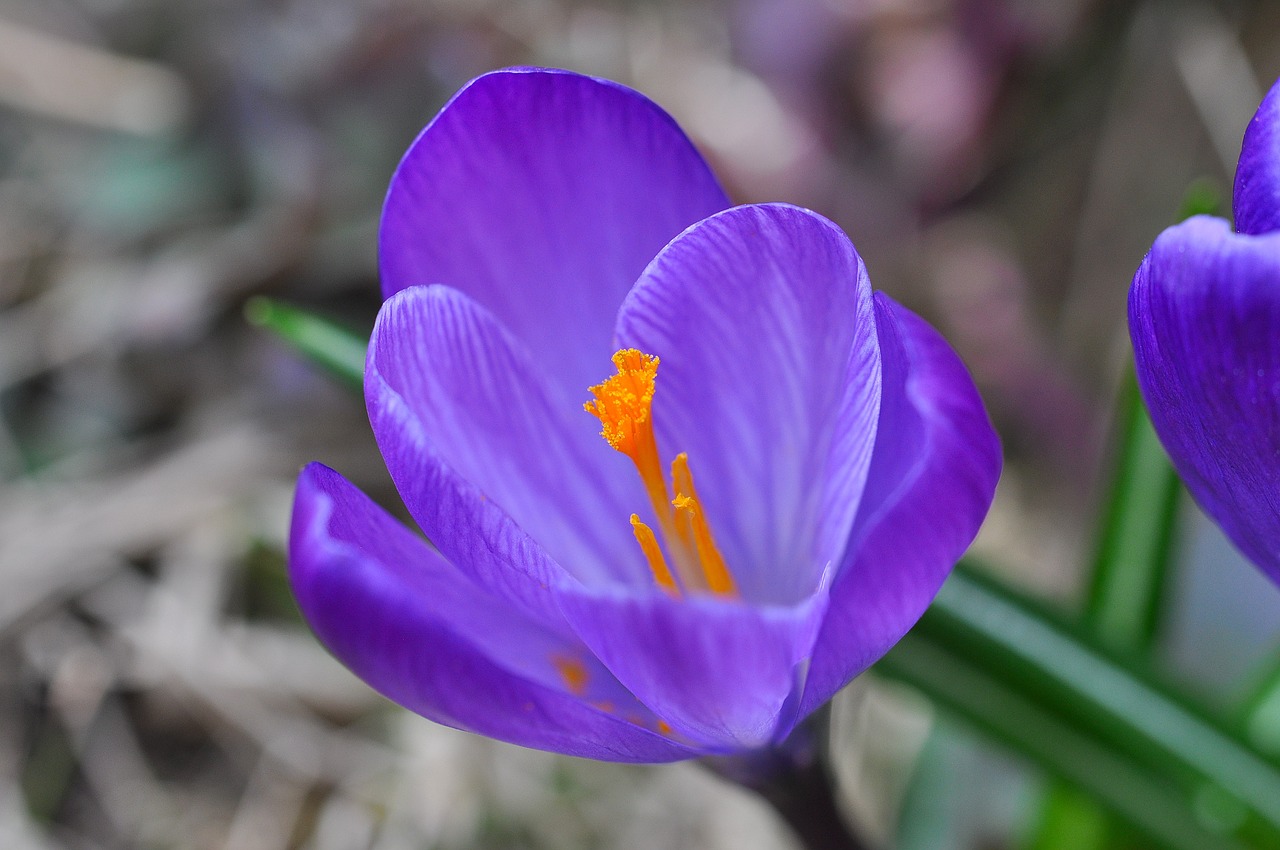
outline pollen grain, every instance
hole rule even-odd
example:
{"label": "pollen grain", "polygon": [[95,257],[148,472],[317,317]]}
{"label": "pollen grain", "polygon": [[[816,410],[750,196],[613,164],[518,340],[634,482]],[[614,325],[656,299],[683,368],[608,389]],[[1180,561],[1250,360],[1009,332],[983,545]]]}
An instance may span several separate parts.
{"label": "pollen grain", "polygon": [[566,655],[556,655],[551,660],[554,667],[570,693],[576,696],[581,696],[585,694],[589,676],[588,672],[584,664],[580,659]]}
{"label": "pollen grain", "polygon": [[615,449],[635,459],[638,452],[642,451],[647,437],[652,437],[651,407],[655,389],[659,359],[634,349],[622,349],[611,357],[617,373],[598,385],[589,388],[595,399],[584,404],[584,409],[598,418],[602,425],[602,436]]}

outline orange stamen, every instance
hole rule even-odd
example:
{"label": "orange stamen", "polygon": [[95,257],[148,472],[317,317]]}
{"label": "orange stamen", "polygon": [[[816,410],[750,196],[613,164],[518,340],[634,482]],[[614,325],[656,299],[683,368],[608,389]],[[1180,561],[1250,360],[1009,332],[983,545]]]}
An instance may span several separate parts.
{"label": "orange stamen", "polygon": [[680,452],[672,463],[672,476],[676,497],[672,503],[678,515],[686,515],[688,519],[677,523],[678,528],[689,527],[706,587],[714,593],[725,595],[738,595],[736,585],[716,544],[695,489],[686,453]]}
{"label": "orange stamen", "polygon": [[651,408],[659,359],[633,349],[624,349],[614,353],[612,360],[618,373],[589,389],[595,400],[584,404],[584,409],[598,418],[602,425],[602,435],[611,447],[631,458],[641,477],[664,535],[670,531],[667,506],[668,496],[652,425]]}
{"label": "orange stamen", "polygon": [[649,424],[659,359],[634,349],[624,349],[615,353],[611,359],[618,373],[589,388],[595,400],[584,404],[584,409],[596,416],[602,423],[602,435],[613,448],[634,458],[637,439],[652,428]]}
{"label": "orange stamen", "polygon": [[679,596],[680,591],[674,577],[668,567],[662,553],[655,535],[651,528],[640,520],[637,514],[632,514],[630,519],[634,535],[649,564],[651,570],[658,585],[665,591],[674,596]]}
{"label": "orange stamen", "polygon": [[736,586],[718,549],[711,534],[709,526],[696,500],[686,495],[679,495],[672,503],[677,515],[677,527],[693,538],[698,562],[706,588],[712,592],[723,595],[737,595]]}
{"label": "orange stamen", "polygon": [[654,532],[635,515],[631,517],[633,531],[659,587],[674,595],[692,590],[708,591],[724,595],[737,595],[737,587],[717,547],[694,488],[686,454],[679,454],[671,466],[675,499],[670,496],[659,457],[652,420],[652,401],[655,393],[658,358],[633,349],[623,349],[612,355],[617,374],[590,388],[593,398],[583,408],[601,421],[603,438],[616,450],[630,457],[641,477],[659,525],[675,574],[668,566]]}

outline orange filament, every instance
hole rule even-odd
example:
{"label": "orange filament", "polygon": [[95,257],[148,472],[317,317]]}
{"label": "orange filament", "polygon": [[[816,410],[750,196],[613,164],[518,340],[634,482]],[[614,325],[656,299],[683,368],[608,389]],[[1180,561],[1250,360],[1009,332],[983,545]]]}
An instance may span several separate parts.
{"label": "orange filament", "polygon": [[737,595],[736,584],[716,544],[709,524],[702,509],[694,484],[686,453],[680,452],[672,463],[672,474],[673,486],[677,495],[672,504],[678,514],[687,515],[696,554],[707,585],[712,592],[727,595]]}
{"label": "orange filament", "polygon": [[616,352],[612,359],[618,373],[590,389],[594,399],[583,407],[601,421],[603,438],[615,449],[631,458],[643,481],[674,568],[673,575],[652,530],[634,514],[630,517],[633,531],[658,586],[673,595],[694,590],[737,596],[737,587],[717,547],[696,492],[686,453],[678,454],[672,465],[673,500],[662,471],[652,421],[652,405],[659,359],[631,348]]}
{"label": "orange filament", "polygon": [[737,595],[737,589],[732,577],[713,539],[710,528],[696,500],[687,496],[682,495],[673,500],[673,505],[679,518],[678,522],[691,528],[697,556],[707,588],[714,593],[725,595]]}
{"label": "orange filament", "polygon": [[630,519],[634,535],[649,564],[651,570],[658,585],[665,591],[673,595],[679,595],[679,588],[664,558],[655,535],[651,528],[640,520],[637,514],[632,514]]}

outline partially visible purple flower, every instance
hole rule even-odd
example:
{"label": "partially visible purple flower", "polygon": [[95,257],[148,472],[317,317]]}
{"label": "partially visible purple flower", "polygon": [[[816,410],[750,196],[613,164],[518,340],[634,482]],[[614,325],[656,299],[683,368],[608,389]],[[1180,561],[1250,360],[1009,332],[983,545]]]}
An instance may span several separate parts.
{"label": "partially visible purple flower", "polygon": [[290,576],[301,609],[321,640],[352,670],[389,698],[438,722],[527,746],[613,761],[663,761],[770,746],[893,645],[919,617],[985,517],[1000,468],[999,445],[966,370],[937,332],[887,297],[872,294],[863,262],[840,229],[812,212],[783,204],[732,208],[702,159],[671,119],[646,98],[620,85],[560,71],[513,69],[481,76],[459,92],[412,146],[392,181],[381,226],[381,269],[386,300],[371,339],[364,382],[371,423],[392,477],[433,549],[327,467],[312,463],[299,480],[290,543]]}
{"label": "partially visible purple flower", "polygon": [[1280,86],[1278,82],[1265,98],[1246,131],[1234,187],[1235,231],[1222,219],[1198,215],[1161,233],[1135,275],[1129,298],[1129,320],[1139,384],[1157,430],[1173,462],[1197,502],[1244,554],[1280,583]]}

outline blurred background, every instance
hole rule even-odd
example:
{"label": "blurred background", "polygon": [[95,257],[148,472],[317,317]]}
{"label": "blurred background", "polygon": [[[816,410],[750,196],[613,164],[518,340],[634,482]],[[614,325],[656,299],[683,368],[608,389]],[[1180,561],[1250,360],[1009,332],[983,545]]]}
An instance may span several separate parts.
{"label": "blurred background", "polygon": [[[334,663],[303,627],[286,588],[282,552],[294,477],[303,462],[320,458],[399,511],[357,395],[243,318],[246,299],[268,294],[367,331],[379,305],[374,243],[381,199],[399,155],[452,92],[477,73],[515,63],[560,66],[617,79],[653,96],[689,131],[738,202],[788,200],[840,222],[867,261],[874,284],[934,321],[969,363],[1003,437],[1008,462],[996,505],[976,549],[1004,577],[1070,611],[1077,604],[1106,462],[1109,413],[1127,354],[1124,306],[1129,279],[1155,235],[1176,218],[1189,188],[1226,202],[1244,125],[1280,69],[1280,4],[1263,0],[669,0],[0,0],[0,848],[791,848],[792,838],[764,805],[692,765],[629,768],[552,757],[446,730],[390,706]],[[903,691],[864,677],[838,700],[834,716],[846,805],[871,839],[899,848],[1023,848],[1045,779]],[[1189,510],[1174,620],[1159,646],[1167,674],[1212,697],[1277,642],[1278,595]]]}

